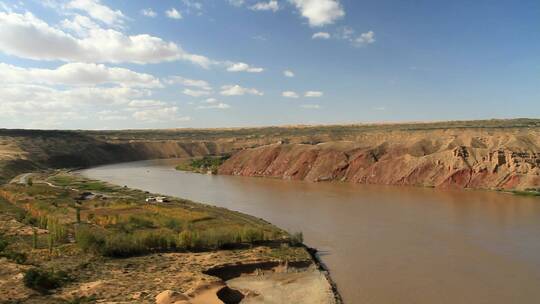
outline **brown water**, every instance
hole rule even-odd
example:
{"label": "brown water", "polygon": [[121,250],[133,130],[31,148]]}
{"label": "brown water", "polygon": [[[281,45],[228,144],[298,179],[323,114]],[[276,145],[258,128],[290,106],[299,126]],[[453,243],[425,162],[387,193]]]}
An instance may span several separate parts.
{"label": "brown water", "polygon": [[540,303],[540,199],[479,191],[443,191],[419,188],[369,186],[335,183],[313,183],[254,178],[204,175],[175,171],[170,160],[127,163],[100,167],[81,171],[85,176],[135,188],[186,198],[232,209],[260,217],[291,231],[303,231],[306,244],[319,249],[321,257],[330,270],[346,303],[400,304],[447,303]]}

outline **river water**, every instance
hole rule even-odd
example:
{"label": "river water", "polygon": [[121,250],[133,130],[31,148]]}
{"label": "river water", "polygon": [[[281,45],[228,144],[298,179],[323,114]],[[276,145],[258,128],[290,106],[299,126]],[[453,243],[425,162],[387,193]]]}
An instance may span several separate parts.
{"label": "river water", "polygon": [[340,183],[314,183],[243,177],[201,175],[174,170],[175,159],[126,163],[98,167],[81,171],[85,176],[152,192],[181,197],[239,211],[260,217],[292,232],[303,231],[305,244],[320,249],[320,256],[329,269],[346,303],[390,304],[460,303],[540,303],[540,198],[522,197],[499,193],[480,191],[445,191],[421,188],[355,185]]}

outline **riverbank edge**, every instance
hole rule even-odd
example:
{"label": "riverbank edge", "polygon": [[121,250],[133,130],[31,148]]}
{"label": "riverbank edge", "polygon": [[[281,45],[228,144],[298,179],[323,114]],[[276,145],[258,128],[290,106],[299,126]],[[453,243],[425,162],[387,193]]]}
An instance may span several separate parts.
{"label": "riverbank edge", "polygon": [[[340,293],[339,292],[336,282],[332,279],[330,271],[320,258],[317,249],[306,245],[304,242],[298,245],[305,249],[309,255],[312,263],[316,266],[316,268],[325,278],[329,286],[332,293],[332,297],[335,304],[342,304],[344,303]],[[62,171],[70,174],[81,175],[78,171],[91,168],[91,167],[70,168],[58,169],[53,169],[51,170],[58,171]],[[20,181],[15,180],[22,175],[30,175],[34,173],[43,173],[52,169],[45,170],[39,170],[28,172],[21,173],[15,176],[11,181],[16,183]],[[247,216],[253,217],[257,219],[281,229],[281,228],[268,221],[265,219],[256,217],[252,215],[237,211],[232,210],[225,208],[226,209],[232,211],[241,213]],[[215,206],[210,203],[206,203],[194,202],[199,204]],[[9,182],[5,183],[0,183],[0,186],[6,184],[11,183]],[[22,182],[27,177],[23,177],[20,182]],[[111,183],[105,181],[101,181],[109,184]],[[141,189],[135,189],[137,190],[146,191]],[[130,189],[134,189],[136,188],[128,188]]]}
{"label": "riverbank edge", "polygon": [[318,254],[318,250],[316,248],[310,247],[304,244],[302,245],[310,255],[315,264],[317,268],[325,277],[329,284],[330,284],[334,299],[336,304],[344,304],[343,300],[337,286],[337,283],[332,279],[330,271],[324,263],[320,258]]}

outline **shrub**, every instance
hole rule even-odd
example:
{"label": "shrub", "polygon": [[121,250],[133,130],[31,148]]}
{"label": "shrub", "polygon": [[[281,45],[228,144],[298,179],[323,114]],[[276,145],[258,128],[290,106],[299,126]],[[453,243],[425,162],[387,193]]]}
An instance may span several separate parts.
{"label": "shrub", "polygon": [[33,249],[37,249],[38,245],[38,236],[37,231],[34,227],[33,229],[32,240],[32,247]]}
{"label": "shrub", "polygon": [[242,231],[241,238],[243,242],[252,243],[256,241],[259,241],[264,239],[264,235],[263,231],[259,229],[249,228],[244,228]]}
{"label": "shrub", "polygon": [[5,251],[1,253],[0,252],[0,257],[4,257],[18,264],[24,264],[27,260],[27,255],[24,253],[17,252],[13,251]]}
{"label": "shrub", "polygon": [[181,221],[176,219],[172,219],[172,218],[165,221],[165,227],[178,232],[179,231],[180,231],[183,225]]}
{"label": "shrub", "polygon": [[48,271],[37,268],[32,268],[27,271],[23,277],[23,281],[26,287],[36,290],[42,293],[46,293],[50,290],[58,288],[65,282],[69,280],[68,276],[65,272],[61,271],[56,272],[52,271]]}
{"label": "shrub", "polygon": [[190,230],[183,230],[179,235],[179,246],[182,248],[187,249],[192,247],[192,238],[193,238],[192,234]]}
{"label": "shrub", "polygon": [[0,252],[4,251],[5,249],[8,245],[9,244],[7,240],[5,240],[3,236],[0,233]]}
{"label": "shrub", "polygon": [[297,246],[302,244],[303,242],[303,233],[301,232],[296,232],[292,234],[289,241],[292,246]]}
{"label": "shrub", "polygon": [[111,257],[127,257],[136,255],[140,254],[144,252],[143,246],[134,241],[132,235],[125,233],[116,233],[118,234],[113,234],[106,237],[104,245],[100,249],[100,251],[103,255]]}
{"label": "shrub", "polygon": [[100,233],[85,226],[81,226],[76,230],[75,237],[77,245],[85,252],[99,252],[105,243],[105,237]]}

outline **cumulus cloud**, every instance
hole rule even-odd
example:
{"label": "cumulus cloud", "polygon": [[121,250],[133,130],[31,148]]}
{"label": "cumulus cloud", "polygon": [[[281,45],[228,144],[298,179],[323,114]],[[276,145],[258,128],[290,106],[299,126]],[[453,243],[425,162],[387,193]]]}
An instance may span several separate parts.
{"label": "cumulus cloud", "polygon": [[157,16],[157,14],[154,10],[150,8],[146,8],[141,10],[141,14],[147,17],[149,17],[153,18]]}
{"label": "cumulus cloud", "polygon": [[255,73],[259,73],[264,71],[264,68],[256,67],[254,67],[242,62],[237,62],[239,63],[227,63],[228,66],[227,71],[232,72],[244,72]]}
{"label": "cumulus cloud", "polygon": [[230,108],[230,105],[225,103],[220,102],[215,98],[209,98],[201,102],[202,104],[198,106],[197,105],[197,109],[226,109]]}
{"label": "cumulus cloud", "polygon": [[64,109],[68,109],[82,105],[124,105],[133,100],[146,98],[151,95],[150,91],[146,89],[123,87],[81,87],[59,88],[33,84],[0,84],[0,96],[2,96],[2,105],[10,105],[11,109],[27,110],[38,113],[42,110],[46,109],[58,111]]}
{"label": "cumulus cloud", "polygon": [[306,109],[320,109],[321,107],[320,105],[316,104],[303,104],[299,106]]}
{"label": "cumulus cloud", "polygon": [[345,40],[349,42],[353,45],[359,47],[364,46],[375,43],[375,33],[372,31],[361,33],[357,35],[355,30],[350,27],[346,26],[337,30],[334,37],[341,40]]}
{"label": "cumulus cloud", "polygon": [[330,39],[331,36],[330,35],[328,32],[317,32],[312,35],[312,39]]}
{"label": "cumulus cloud", "polygon": [[184,86],[193,87],[199,88],[205,90],[210,90],[212,89],[210,85],[207,81],[202,80],[198,80],[186,78],[179,76],[173,76],[166,79],[165,82],[169,84],[179,84]]}
{"label": "cumulus cloud", "polygon": [[103,4],[98,0],[74,0],[66,3],[66,8],[79,10],[86,12],[89,16],[106,24],[112,26],[119,26],[123,24],[126,18],[123,13],[119,10],[114,10]]}
{"label": "cumulus cloud", "polygon": [[345,12],[340,4],[339,0],[289,0],[300,12],[303,17],[307,18],[310,26],[315,27],[319,27],[334,23],[337,20],[341,18],[345,15]]}
{"label": "cumulus cloud", "polygon": [[61,26],[66,29],[78,35],[83,36],[87,34],[90,29],[99,29],[100,27],[93,21],[89,17],[77,14],[71,19],[65,19],[61,22]]}
{"label": "cumulus cloud", "polygon": [[282,91],[282,96],[288,98],[299,98],[299,96],[296,92],[292,91],[284,91],[283,93]]}
{"label": "cumulus cloud", "polygon": [[304,96],[310,98],[316,98],[321,97],[323,96],[323,92],[319,91],[308,91],[306,92],[305,92]]}
{"label": "cumulus cloud", "polygon": [[131,116],[137,120],[145,122],[160,122],[181,121],[188,121],[192,119],[187,116],[180,116],[178,112],[178,107],[173,106],[171,107],[166,107],[155,109],[148,109],[134,112]]}
{"label": "cumulus cloud", "polygon": [[251,10],[260,11],[266,11],[270,10],[274,12],[277,12],[275,11],[279,10],[279,5],[277,1],[275,0],[271,0],[267,2],[258,2],[251,6],[250,8]]}
{"label": "cumulus cloud", "polygon": [[197,90],[189,89],[185,89],[181,92],[184,94],[189,96],[196,97],[207,96],[211,94],[211,92],[206,90]]}
{"label": "cumulus cloud", "polygon": [[242,6],[244,4],[244,0],[228,0],[228,3],[231,5],[238,7]]}
{"label": "cumulus cloud", "polygon": [[135,72],[128,69],[115,67],[108,67],[102,64],[84,63],[71,63],[65,64],[55,69],[24,68],[2,63],[0,63],[0,73],[3,77],[3,82],[6,83],[62,85],[88,85],[115,84],[123,86],[152,88],[153,87],[161,87],[160,81],[153,76],[148,74]]}
{"label": "cumulus cloud", "polygon": [[101,111],[97,112],[97,116],[99,120],[104,121],[110,121],[125,120],[129,119],[122,112],[114,110],[103,110],[105,111]]}
{"label": "cumulus cloud", "polygon": [[284,76],[291,78],[296,76],[295,75],[293,71],[289,70],[286,70],[283,72]]}
{"label": "cumulus cloud", "polygon": [[165,12],[167,17],[173,19],[182,19],[182,16],[180,12],[174,8],[171,8]]}
{"label": "cumulus cloud", "polygon": [[132,107],[137,108],[154,107],[163,106],[166,104],[163,102],[158,100],[150,99],[142,99],[138,100],[133,100],[129,102],[128,106]]}
{"label": "cumulus cloud", "polygon": [[197,106],[197,109],[226,109],[230,108],[230,106],[229,104],[218,102],[220,103],[215,103],[205,104]]}
{"label": "cumulus cloud", "polygon": [[371,44],[375,42],[375,34],[373,31],[370,31],[360,34],[360,36],[355,39],[354,42],[358,45],[364,45]]}
{"label": "cumulus cloud", "polygon": [[221,91],[220,94],[226,96],[239,96],[249,94],[247,95],[252,95],[261,96],[265,94],[261,92],[256,89],[252,88],[245,88],[238,85],[226,85],[221,87]]}
{"label": "cumulus cloud", "polygon": [[179,60],[185,60],[206,68],[215,63],[204,56],[188,53],[175,43],[165,41],[160,38],[145,34],[128,36],[116,30],[99,28],[89,29],[87,35],[81,38],[75,37],[49,25],[29,12],[22,14],[0,12],[0,50],[8,54],[20,57],[38,60],[52,60],[90,62],[131,62],[140,64]]}
{"label": "cumulus cloud", "polygon": [[182,0],[182,1],[185,6],[186,7],[190,9],[201,10],[203,7],[202,3],[200,2],[195,1],[191,0]]}

